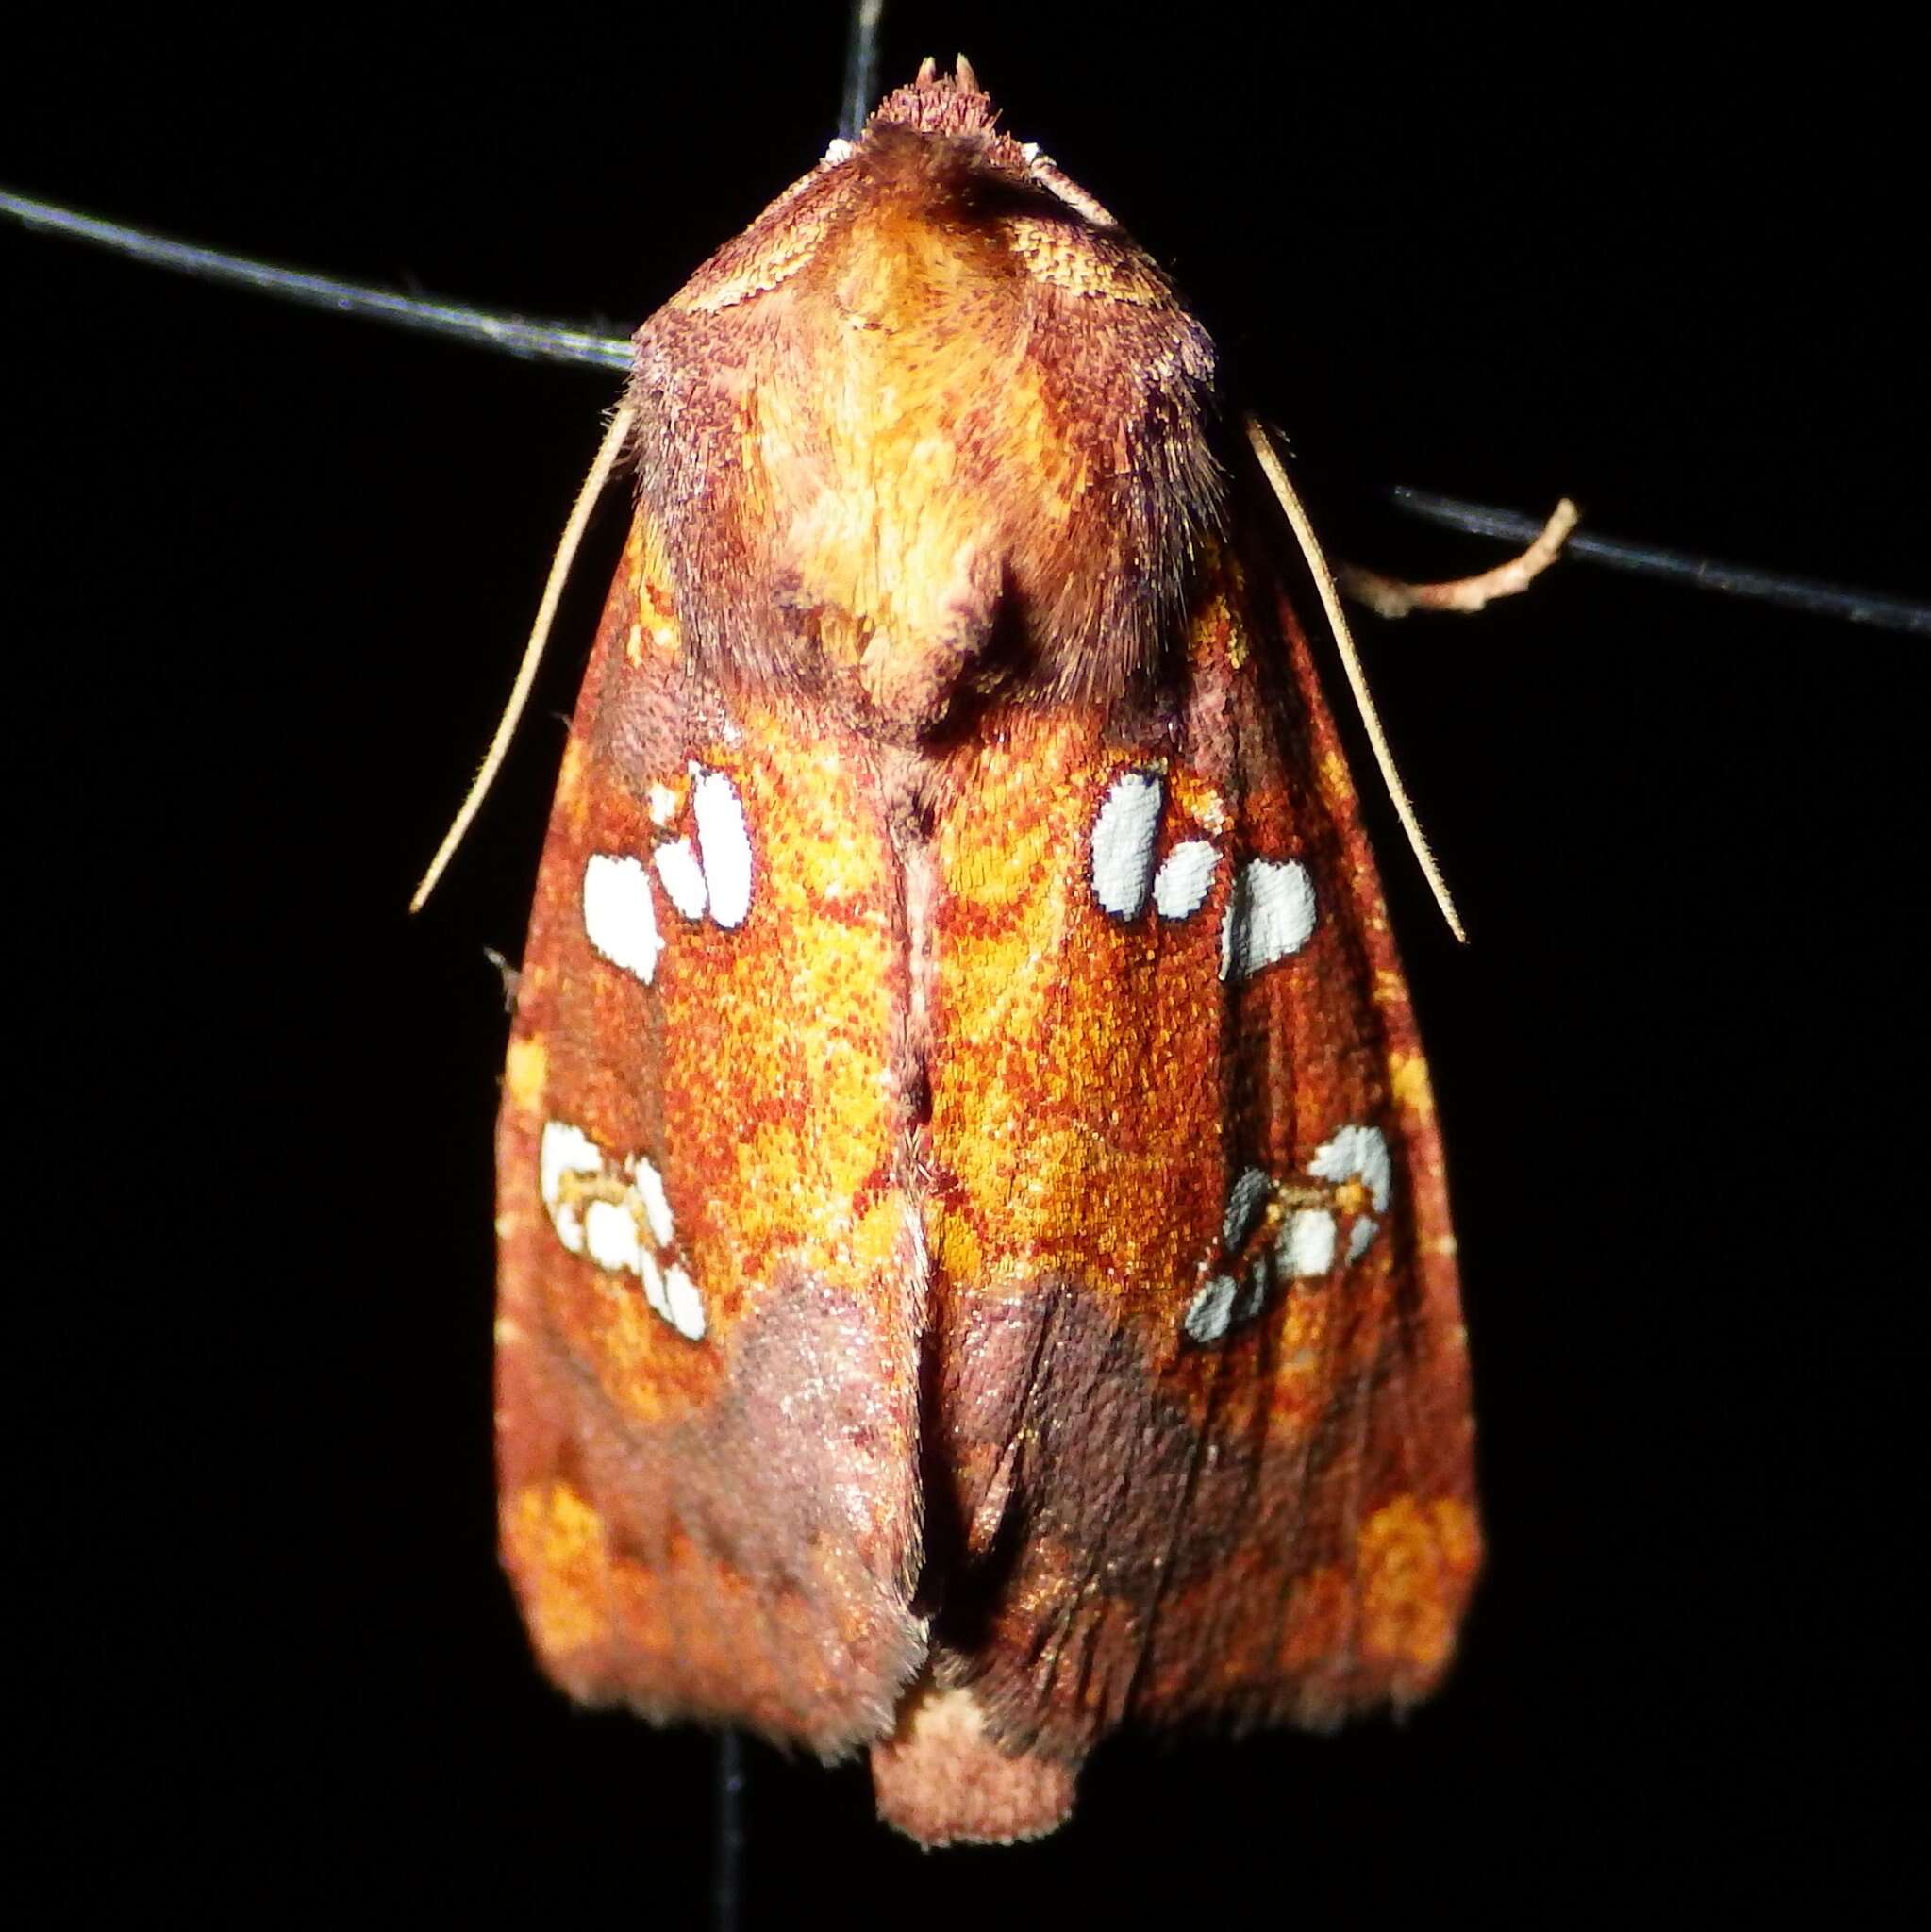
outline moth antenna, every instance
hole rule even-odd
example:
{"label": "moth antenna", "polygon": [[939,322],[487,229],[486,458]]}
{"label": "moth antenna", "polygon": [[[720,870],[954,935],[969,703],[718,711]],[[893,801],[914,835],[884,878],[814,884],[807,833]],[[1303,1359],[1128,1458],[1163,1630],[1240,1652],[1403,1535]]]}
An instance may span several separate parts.
{"label": "moth antenna", "polygon": [[1533,540],[1522,552],[1487,571],[1456,579],[1425,583],[1410,582],[1344,562],[1336,574],[1340,592],[1387,619],[1403,617],[1418,609],[1474,613],[1493,600],[1522,592],[1558,558],[1577,524],[1579,513],[1574,502],[1565,496]]}
{"label": "moth antenna", "polygon": [[1246,417],[1247,438],[1295,536],[1329,623],[1356,703],[1387,790],[1423,875],[1449,929],[1457,941],[1466,943],[1467,935],[1442,874],[1427,843],[1413,807],[1397,770],[1366,680],[1365,673],[1342,610],[1331,572],[1302,505],[1273,448],[1267,430],[1257,417]]}
{"label": "moth antenna", "polygon": [[501,767],[527,701],[563,590],[591,515],[605,488],[635,424],[636,410],[626,402],[614,412],[558,541],[537,614],[515,681],[480,769],[411,899],[408,910],[417,912],[424,904],[475,817]]}

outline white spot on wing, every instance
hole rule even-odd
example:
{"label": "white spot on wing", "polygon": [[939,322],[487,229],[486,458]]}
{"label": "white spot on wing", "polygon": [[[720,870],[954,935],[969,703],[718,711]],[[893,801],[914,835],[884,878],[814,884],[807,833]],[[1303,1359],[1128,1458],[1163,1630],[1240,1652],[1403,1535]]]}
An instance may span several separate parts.
{"label": "white spot on wing", "polygon": [[660,782],[653,782],[648,789],[647,801],[649,813],[654,824],[659,826],[667,826],[674,817],[678,807],[678,794],[670,787]]}
{"label": "white spot on wing", "polygon": [[640,1253],[640,1271],[647,1302],[658,1315],[668,1322],[671,1318],[663,1271],[654,1257],[646,1250]]}
{"label": "white spot on wing", "polygon": [[704,871],[689,839],[680,839],[657,848],[654,861],[665,891],[679,913],[691,922],[701,919],[706,909],[707,891]]}
{"label": "white spot on wing", "polygon": [[1347,1258],[1351,1263],[1359,1259],[1371,1243],[1378,1228],[1378,1223],[1372,1217],[1364,1216],[1357,1219],[1350,1232],[1347,1253]]}
{"label": "white spot on wing", "polygon": [[1156,874],[1153,889],[1156,905],[1161,917],[1171,921],[1184,920],[1199,909],[1208,896],[1218,863],[1219,852],[1208,841],[1187,841],[1174,847]]}
{"label": "white spot on wing", "polygon": [[1184,1318],[1185,1332],[1196,1342],[1210,1344],[1221,1341],[1226,1334],[1232,1320],[1236,1285],[1231,1276],[1222,1275],[1211,1278],[1196,1294]]}
{"label": "white spot on wing", "polygon": [[[700,1291],[684,1266],[674,1264],[666,1268],[643,1238],[645,1224],[657,1249],[669,1249],[674,1236],[674,1223],[658,1169],[643,1155],[616,1164],[580,1129],[563,1121],[546,1122],[540,1142],[539,1174],[541,1194],[560,1241],[572,1254],[586,1255],[602,1270],[638,1274],[650,1307],[689,1340],[698,1341],[706,1333],[706,1318]],[[599,1180],[601,1197],[579,1203],[563,1200],[565,1175],[587,1175]],[[602,1191],[615,1185],[625,1168],[631,1175],[619,1199]]]}
{"label": "white spot on wing", "polygon": [[648,873],[638,858],[593,853],[586,862],[582,892],[584,927],[594,950],[647,985],[651,983],[661,948]]}
{"label": "white spot on wing", "polygon": [[1297,1209],[1288,1217],[1277,1244],[1277,1257],[1282,1270],[1294,1279],[1327,1275],[1333,1269],[1337,1232],[1334,1215],[1324,1208]]}
{"label": "white spot on wing", "polygon": [[706,1318],[700,1294],[690,1275],[681,1266],[674,1266],[669,1269],[665,1280],[665,1294],[670,1323],[689,1341],[702,1340],[706,1327]]}
{"label": "white spot on wing", "polygon": [[626,1204],[597,1200],[588,1203],[584,1216],[584,1234],[588,1253],[596,1265],[610,1272],[641,1273],[641,1249],[636,1217]]}
{"label": "white spot on wing", "polygon": [[1377,1213],[1386,1213],[1391,1194],[1391,1161],[1387,1141],[1381,1130],[1371,1125],[1349,1125],[1340,1129],[1318,1149],[1308,1163],[1307,1172],[1315,1177],[1339,1184],[1358,1179],[1368,1190]]}
{"label": "white spot on wing", "polygon": [[1306,867],[1296,860],[1277,861],[1252,858],[1240,869],[1230,893],[1223,929],[1222,978],[1244,979],[1299,950],[1314,929],[1316,911],[1312,882]]}
{"label": "white spot on wing", "polygon": [[596,1174],[601,1168],[601,1154],[592,1141],[579,1128],[560,1121],[546,1122],[540,1142],[540,1191],[546,1208],[554,1208],[559,1198],[561,1176],[567,1173]]}
{"label": "white spot on wing", "polygon": [[1137,918],[1143,909],[1152,882],[1154,847],[1163,799],[1163,784],[1157,774],[1127,771],[1114,779],[1099,810],[1091,835],[1091,881],[1095,899],[1108,914],[1123,921]]}
{"label": "white spot on wing", "polygon": [[742,924],[749,911],[753,873],[752,853],[745,818],[738,791],[726,774],[693,766],[693,808],[704,874],[707,882],[711,916],[720,926],[734,928]]}
{"label": "white spot on wing", "polygon": [[647,1158],[641,1157],[637,1160],[633,1185],[638,1198],[642,1206],[652,1237],[658,1247],[667,1249],[671,1246],[674,1234],[674,1223],[660,1174]]}
{"label": "white spot on wing", "polygon": [[540,1193],[560,1242],[573,1253],[582,1254],[585,1239],[583,1221],[577,1205],[561,1201],[561,1182],[566,1174],[595,1174],[601,1171],[601,1152],[579,1128],[559,1121],[546,1122],[541,1138],[539,1166]]}

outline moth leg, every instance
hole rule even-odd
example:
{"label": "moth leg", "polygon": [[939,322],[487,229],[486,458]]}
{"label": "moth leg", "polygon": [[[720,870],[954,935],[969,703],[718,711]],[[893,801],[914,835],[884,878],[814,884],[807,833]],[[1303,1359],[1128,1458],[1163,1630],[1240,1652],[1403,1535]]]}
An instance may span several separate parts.
{"label": "moth leg", "polygon": [[1399,618],[1418,609],[1473,613],[1496,598],[1521,593],[1555,561],[1578,520],[1578,508],[1570,498],[1561,499],[1539,536],[1524,551],[1486,572],[1460,578],[1431,583],[1411,583],[1347,563],[1337,566],[1336,581],[1343,595],[1386,618]]}

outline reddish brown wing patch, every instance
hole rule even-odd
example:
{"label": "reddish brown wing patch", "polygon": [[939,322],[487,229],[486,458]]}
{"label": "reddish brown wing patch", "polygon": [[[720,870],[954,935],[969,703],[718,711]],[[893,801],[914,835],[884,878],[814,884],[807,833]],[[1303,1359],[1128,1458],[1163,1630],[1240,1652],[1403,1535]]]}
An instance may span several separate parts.
{"label": "reddish brown wing patch", "polygon": [[1439,1141],[1378,888],[1303,638],[1255,609],[1238,568],[1206,572],[1187,635],[1186,701],[1119,738],[1078,710],[1012,718],[959,753],[941,829],[932,1124],[941,1373],[932,1424],[950,1493],[929,1501],[935,1556],[952,1556],[934,1652],[939,1681],[972,1685],[1004,1742],[1073,1757],[1123,1718],[1334,1721],[1353,1706],[1419,1696],[1441,1672],[1477,1561],[1466,1373]]}
{"label": "reddish brown wing patch", "polygon": [[917,1565],[914,1304],[924,1286],[896,1159],[900,1124],[890,1074],[895,1014],[904,1006],[903,916],[863,763],[832,733],[799,734],[782,714],[726,708],[691,668],[642,519],[608,605],[565,759],[526,951],[499,1132],[501,1276],[498,1428],[505,1554],[543,1666],[574,1694],[662,1715],[716,1713],[833,1751],[879,1733],[924,1646],[907,1606]]}

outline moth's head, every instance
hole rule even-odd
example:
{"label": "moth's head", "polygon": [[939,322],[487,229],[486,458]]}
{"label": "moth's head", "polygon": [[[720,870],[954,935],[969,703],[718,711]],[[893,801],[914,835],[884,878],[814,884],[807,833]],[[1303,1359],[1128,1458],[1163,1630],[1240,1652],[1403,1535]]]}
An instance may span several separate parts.
{"label": "moth's head", "polygon": [[979,84],[971,62],[961,53],[951,75],[941,75],[932,57],[925,57],[911,85],[897,89],[885,98],[869,121],[866,131],[884,125],[895,125],[933,134],[993,134],[999,112]]}
{"label": "moth's head", "polygon": [[912,82],[885,96],[856,140],[835,139],[819,165],[772,203],[749,229],[702,268],[671,306],[712,314],[804,280],[823,288],[824,271],[834,285],[846,279],[854,255],[885,268],[903,247],[908,259],[929,265],[936,251],[988,273],[1045,279],[1074,293],[1109,295],[1136,303],[1167,301],[1172,292],[1157,267],[1131,242],[1107,209],[1030,142],[1021,142],[999,128],[999,112],[962,55],[952,74],[941,74],[928,58]]}
{"label": "moth's head", "polygon": [[952,75],[941,75],[928,57],[913,82],[889,94],[869,120],[857,142],[834,142],[824,159],[828,167],[852,163],[880,183],[922,171],[939,192],[950,187],[969,208],[974,197],[996,204],[1004,189],[1014,211],[1036,200],[1045,214],[1071,212],[1079,223],[1118,234],[1118,224],[1102,204],[1064,175],[1035,142],[1021,142],[998,129],[999,110],[979,85],[971,62],[961,54]]}

